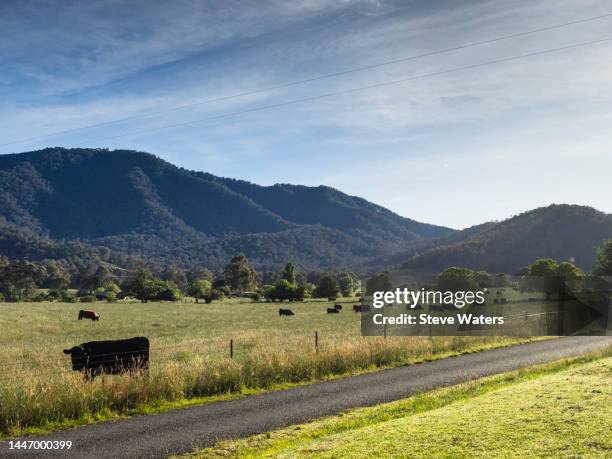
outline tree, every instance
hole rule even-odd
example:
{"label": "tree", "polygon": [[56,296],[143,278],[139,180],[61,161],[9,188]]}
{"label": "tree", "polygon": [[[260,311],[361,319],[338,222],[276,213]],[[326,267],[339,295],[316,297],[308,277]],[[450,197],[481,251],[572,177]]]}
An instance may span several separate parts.
{"label": "tree", "polygon": [[459,291],[471,291],[478,290],[479,286],[475,278],[475,273],[471,269],[458,267],[450,267],[440,273],[437,280],[438,288],[442,291],[458,292]]}
{"label": "tree", "polygon": [[0,291],[8,301],[21,301],[31,295],[47,276],[46,270],[41,265],[23,260],[11,261],[0,266]]}
{"label": "tree", "polygon": [[479,271],[474,274],[474,279],[478,284],[480,288],[487,288],[492,286],[492,277],[488,272],[484,271]]}
{"label": "tree", "polygon": [[247,258],[243,255],[238,255],[240,256],[233,257],[224,269],[223,274],[224,279],[232,290],[240,292],[252,290],[255,288],[256,278],[256,271],[249,264]]}
{"label": "tree", "polygon": [[153,289],[156,291],[153,294],[151,299],[162,301],[176,301],[182,298],[182,292],[174,282],[170,281],[158,280],[153,280]]}
{"label": "tree", "polygon": [[558,265],[556,271],[556,275],[565,279],[570,280],[575,280],[583,276],[584,274],[580,268],[569,262],[563,262]]}
{"label": "tree", "polygon": [[594,274],[601,276],[612,276],[612,239],[610,239],[600,248],[598,250],[597,255],[596,268],[595,266]]}
{"label": "tree", "polygon": [[576,266],[569,262],[563,262],[559,264],[553,259],[539,259],[529,266],[528,275],[523,278],[521,284],[522,289],[529,290],[539,290],[545,292],[547,300],[551,298],[553,294],[557,294],[561,298],[565,297],[568,286],[576,286],[576,282],[583,276],[583,272]]}
{"label": "tree", "polygon": [[51,289],[62,290],[67,289],[70,285],[71,279],[70,275],[63,266],[56,261],[49,261],[45,266],[47,276],[43,283],[42,282],[43,287]]}
{"label": "tree", "polygon": [[327,298],[331,300],[336,298],[340,290],[337,282],[335,278],[328,274],[321,277],[316,289],[316,297],[321,298]]}
{"label": "tree", "polygon": [[103,288],[115,281],[115,277],[106,266],[96,266],[98,267],[89,266],[87,270],[81,277],[80,285],[81,289],[89,292],[93,292],[99,288]]}
{"label": "tree", "polygon": [[361,288],[361,282],[359,278],[354,273],[348,272],[342,272],[338,274],[337,279],[340,289],[342,296],[347,297],[352,295]]}
{"label": "tree", "polygon": [[528,268],[528,276],[546,277],[550,277],[555,276],[557,271],[558,265],[555,260],[549,258],[547,259],[538,259],[532,264]]}
{"label": "tree", "polygon": [[393,288],[393,286],[388,272],[382,272],[375,275],[369,279],[366,283],[366,291],[367,295],[373,295],[377,291],[391,291]]}
{"label": "tree", "polygon": [[166,265],[164,269],[161,274],[161,279],[163,280],[172,282],[178,286],[182,290],[186,289],[187,283],[187,277],[185,271],[182,269],[180,269],[173,265]]}
{"label": "tree", "polygon": [[493,278],[492,281],[492,287],[506,287],[510,284],[509,283],[507,276],[505,273],[496,273]]}
{"label": "tree", "polygon": [[282,274],[282,279],[283,279],[287,280],[290,284],[295,284],[296,282],[296,277],[295,268],[293,264],[291,263],[287,263]]}
{"label": "tree", "polygon": [[149,271],[144,269],[138,271],[134,279],[128,282],[124,289],[126,291],[138,299],[143,303],[146,303],[150,300],[156,297],[160,290],[160,286]]}
{"label": "tree", "polygon": [[195,280],[205,280],[212,281],[213,275],[211,271],[203,267],[195,267],[190,269],[186,272],[187,282],[191,282]]}
{"label": "tree", "polygon": [[109,302],[111,302],[116,301],[121,290],[115,283],[111,283],[106,286],[104,290],[104,299]]}
{"label": "tree", "polygon": [[191,281],[188,287],[188,294],[195,298],[197,304],[199,301],[199,299],[204,299],[210,294],[212,287],[211,281],[204,279],[196,279]]}
{"label": "tree", "polygon": [[304,287],[298,287],[295,283],[291,283],[286,279],[281,279],[273,286],[267,288],[265,292],[265,297],[273,302],[277,300],[282,301],[286,300],[293,301],[301,301],[304,299],[305,291]]}

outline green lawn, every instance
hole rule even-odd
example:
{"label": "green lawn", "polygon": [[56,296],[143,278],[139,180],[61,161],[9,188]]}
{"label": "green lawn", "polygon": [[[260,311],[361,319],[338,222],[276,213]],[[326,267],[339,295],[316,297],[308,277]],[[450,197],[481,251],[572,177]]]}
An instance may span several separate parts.
{"label": "green lawn", "polygon": [[407,458],[506,457],[612,457],[612,352],[608,351],[603,357],[576,359],[506,374],[436,391],[371,408],[353,410],[343,415],[242,440],[223,442],[216,447],[197,453],[195,457],[215,457],[219,456],[291,458],[295,457],[342,458],[403,457]]}

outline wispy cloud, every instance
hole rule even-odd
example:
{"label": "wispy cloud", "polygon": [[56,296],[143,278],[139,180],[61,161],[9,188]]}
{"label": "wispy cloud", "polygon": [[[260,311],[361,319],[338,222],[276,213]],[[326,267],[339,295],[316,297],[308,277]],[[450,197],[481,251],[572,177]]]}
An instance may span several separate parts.
{"label": "wispy cloud", "polygon": [[[30,143],[1,148],[5,153],[49,145],[102,146],[148,150],[183,166],[268,183],[281,182],[324,183],[373,200],[411,217],[457,226],[498,218],[541,204],[574,198],[612,212],[601,196],[612,191],[601,179],[601,170],[612,167],[604,120],[609,122],[612,93],[612,42],[415,80],[409,82],[205,122],[196,121],[319,95],[612,36],[611,18],[457,51],[257,94],[124,121]],[[121,2],[4,2],[0,7],[0,94],[2,98],[0,136],[7,141],[138,115],[371,64],[612,12],[605,1],[578,0],[450,2],[320,1],[284,2],[279,0],[247,5],[240,1],[208,2]],[[546,170],[558,177],[568,174],[586,182],[579,193],[568,194],[552,186],[536,192],[540,183],[553,183]],[[578,151],[596,158],[591,166],[580,161]],[[460,213],[454,199],[461,198],[467,203]],[[479,197],[485,189],[487,204]],[[177,124],[174,129],[156,129]]]}

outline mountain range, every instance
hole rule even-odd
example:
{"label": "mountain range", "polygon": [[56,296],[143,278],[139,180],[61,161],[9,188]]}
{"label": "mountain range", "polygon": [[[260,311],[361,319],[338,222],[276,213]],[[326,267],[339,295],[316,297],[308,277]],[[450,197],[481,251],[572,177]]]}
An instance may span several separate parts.
{"label": "mountain range", "polygon": [[282,184],[267,187],[179,168],[148,153],[114,150],[51,148],[33,152],[0,156],[0,252],[8,256],[38,258],[54,257],[71,246],[104,247],[114,252],[147,259],[151,258],[183,265],[203,265],[218,269],[233,255],[243,252],[259,267],[274,267],[291,260],[304,269],[354,266],[373,257],[409,249],[415,241],[442,237],[454,233],[452,229],[422,223],[400,216],[382,207],[325,186],[311,187]]}
{"label": "mountain range", "polygon": [[350,268],[361,272],[401,265],[406,269],[435,272],[450,265],[459,265],[496,271],[512,272],[539,257],[573,259],[586,270],[592,268],[596,246],[612,235],[612,216],[587,207],[560,205],[533,210],[501,222],[492,222],[459,231],[402,217],[385,208],[326,186],[311,187],[285,184],[264,186],[177,167],[151,154],[125,150],[48,148],[40,151],[0,156],[0,254],[11,258],[50,259],[77,257],[102,258],[122,265],[137,259],[188,266],[203,266],[218,270],[232,256],[243,252],[259,269],[274,269],[291,260],[302,270]]}

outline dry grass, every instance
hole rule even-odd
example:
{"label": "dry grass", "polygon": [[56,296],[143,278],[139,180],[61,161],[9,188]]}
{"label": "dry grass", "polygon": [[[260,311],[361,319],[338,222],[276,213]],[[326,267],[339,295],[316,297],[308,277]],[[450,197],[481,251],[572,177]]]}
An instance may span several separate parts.
{"label": "dry grass", "polygon": [[[79,305],[54,303],[9,305],[1,304],[0,364],[5,370],[0,377],[0,432],[3,436],[22,432],[30,428],[101,419],[181,400],[235,393],[251,389],[270,389],[286,383],[299,383],[383,367],[415,362],[516,343],[519,339],[496,337],[418,337],[362,338],[359,333],[359,316],[349,311],[334,316],[325,314],[326,302],[309,302],[290,306],[296,313],[295,318],[277,317],[278,305],[231,302],[210,305],[151,303],[146,305],[98,304],[93,306],[103,317],[99,323],[75,321]],[[61,349],[92,339],[124,338],[139,335],[149,336],[152,348],[152,367],[148,374],[101,377],[86,383],[80,374],[69,371],[68,357],[61,354]],[[235,359],[229,359],[229,338],[235,341]],[[320,348],[315,352],[314,330],[320,332]]]}

